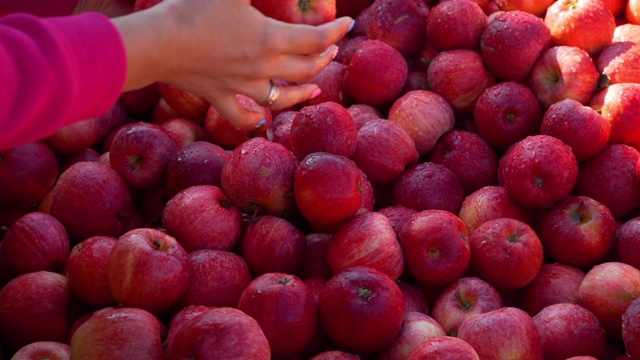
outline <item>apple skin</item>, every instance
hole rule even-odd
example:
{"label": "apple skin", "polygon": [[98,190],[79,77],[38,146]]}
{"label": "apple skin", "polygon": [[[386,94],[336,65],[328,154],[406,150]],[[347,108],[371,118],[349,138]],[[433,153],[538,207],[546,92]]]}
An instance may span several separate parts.
{"label": "apple skin", "polygon": [[303,279],[318,278],[327,280],[333,276],[333,273],[327,261],[327,251],[329,242],[333,234],[329,233],[312,232],[305,235],[306,248],[305,249],[305,260],[301,270],[300,271],[300,277]]}
{"label": "apple skin", "polygon": [[611,123],[605,119],[602,115],[589,106],[584,105],[573,99],[565,99],[552,104],[546,111],[542,119],[540,127],[540,134],[553,136],[561,140],[566,144],[570,146],[578,162],[587,160],[598,154],[608,144],[611,131]]}
{"label": "apple skin", "polygon": [[370,354],[381,350],[390,345],[401,330],[405,312],[405,306],[402,292],[392,279],[375,269],[363,266],[355,266],[344,270],[331,278],[321,292],[318,301],[318,314],[322,328],[330,339],[340,347],[359,354]]}
{"label": "apple skin", "polygon": [[587,52],[575,46],[557,45],[549,48],[542,52],[533,66],[529,80],[529,86],[540,101],[544,108],[548,108],[553,104],[564,99],[572,99],[587,105],[596,92],[600,75],[593,60]]}
{"label": "apple skin", "polygon": [[473,1],[461,0],[452,0],[440,2],[431,8],[426,24],[426,34],[430,45],[439,51],[447,50],[457,48],[473,49],[479,47],[480,43],[480,38],[487,25],[487,16],[479,4]]}
{"label": "apple skin", "polygon": [[328,350],[317,354],[308,360],[361,360],[361,357],[355,354],[339,350]]}
{"label": "apple skin", "polygon": [[134,12],[141,11],[149,8],[156,5],[162,1],[164,0],[134,0]]}
{"label": "apple skin", "polygon": [[240,237],[242,230],[242,215],[238,208],[233,205],[222,189],[214,185],[194,185],[179,192],[167,202],[162,214],[162,223],[164,228],[177,239],[187,252],[204,249],[231,250]]}
{"label": "apple skin", "polygon": [[116,171],[105,165],[94,162],[81,162],[73,165],[61,174],[52,191],[52,195],[50,213],[61,222],[72,240],[78,242],[90,237],[99,235],[117,237],[125,232],[132,213],[133,205],[130,193],[126,184],[122,178]]}
{"label": "apple skin", "polygon": [[59,360],[69,360],[71,355],[71,346],[63,342],[47,341],[37,341],[24,346],[14,353],[10,360],[36,360],[40,359]]}
{"label": "apple skin", "polygon": [[70,248],[70,242],[69,237],[63,225],[54,217],[48,214],[35,211],[21,217],[14,222],[3,237],[0,249],[0,255],[4,260],[8,268],[16,274],[21,274],[43,270],[56,272],[62,270],[69,254]]}
{"label": "apple skin", "polygon": [[166,186],[168,195],[172,197],[180,191],[192,186],[199,185],[208,185],[221,186],[221,174],[223,166],[230,156],[229,152],[217,145],[206,141],[195,141],[194,143],[186,145],[178,150],[171,156],[167,165],[166,176]]}
{"label": "apple skin", "polygon": [[439,52],[431,61],[427,70],[427,82],[430,90],[441,95],[451,106],[455,113],[460,114],[464,114],[473,113],[477,101],[479,97],[485,89],[495,84],[496,81],[493,74],[486,69],[482,58],[478,52],[470,49],[457,48]]}
{"label": "apple skin", "polygon": [[613,43],[620,42],[638,42],[640,39],[640,25],[631,23],[623,23],[616,26],[616,27],[612,41]]}
{"label": "apple skin", "polygon": [[69,328],[68,312],[70,308],[72,295],[66,277],[57,273],[46,271],[37,271],[17,276],[4,285],[0,290],[0,341],[6,348],[16,350],[30,343],[37,341],[49,341],[64,342]]}
{"label": "apple skin", "polygon": [[135,90],[125,91],[120,95],[119,100],[125,107],[130,114],[135,117],[139,117],[150,116],[154,108],[162,96],[159,89],[158,82],[155,82],[144,87]]}
{"label": "apple skin", "polygon": [[627,309],[623,314],[622,319],[622,337],[627,353],[633,358],[640,356],[640,300],[637,299],[632,301]]}
{"label": "apple skin", "polygon": [[369,7],[373,2],[373,0],[336,0],[336,17],[349,16],[353,18],[359,16],[360,12]]}
{"label": "apple skin", "polygon": [[605,119],[611,123],[611,131],[609,139],[609,144],[620,143],[629,145],[639,149],[640,147],[640,127],[638,123],[637,116],[640,105],[640,84],[632,83],[622,83],[618,84],[613,84],[595,94],[588,105],[595,110],[600,112]]}
{"label": "apple skin", "polygon": [[0,151],[0,186],[3,190],[0,194],[0,207],[25,208],[34,205],[44,197],[53,187],[59,174],[58,169],[58,161],[54,152],[46,142],[37,141],[19,145],[10,149]]}
{"label": "apple skin", "polygon": [[541,209],[552,205],[570,194],[576,184],[579,174],[578,169],[578,163],[570,147],[557,138],[547,135],[531,135],[509,147],[499,160],[498,169],[498,178],[499,184],[505,187],[510,197],[526,208]]}
{"label": "apple skin", "polygon": [[301,353],[310,342],[315,333],[317,324],[316,303],[314,296],[301,279],[294,275],[274,272],[262,274],[253,279],[241,295],[237,308],[255,319],[262,329],[269,343],[272,357],[276,359],[288,359]]}
{"label": "apple skin", "polygon": [[486,221],[504,217],[512,218],[528,224],[531,222],[531,217],[527,209],[510,198],[505,187],[498,185],[490,185],[481,188],[466,196],[462,204],[458,215],[468,227],[470,234],[479,226]]}
{"label": "apple skin", "polygon": [[293,120],[297,113],[297,111],[292,110],[280,111],[275,117],[274,115],[272,126],[273,137],[271,141],[278,143],[284,146],[288,150],[292,151],[291,140],[291,133],[290,131]]}
{"label": "apple skin", "polygon": [[588,355],[597,358],[601,358],[604,352],[606,342],[604,329],[595,315],[588,310],[576,304],[564,303],[547,306],[532,318],[541,337],[545,360],[564,360],[571,357],[581,355]]}
{"label": "apple skin", "polygon": [[[474,230],[470,237],[469,242],[472,255],[470,265],[474,274],[499,290],[510,290],[519,289],[530,283],[538,273],[543,262],[543,247],[535,231],[528,225],[517,220],[509,218],[498,218],[484,223]],[[495,266],[500,263],[500,267]]]}
{"label": "apple skin", "polygon": [[160,98],[157,102],[152,111],[150,118],[151,122],[155,124],[161,124],[169,120],[176,118],[180,118],[183,116],[177,112],[168,105],[164,98]]}
{"label": "apple skin", "polygon": [[121,235],[113,247],[107,263],[107,279],[110,291],[117,302],[127,307],[136,307],[157,314],[167,311],[178,302],[188,289],[190,283],[191,265],[188,254],[176,239],[159,230],[150,228],[138,228]]}
{"label": "apple skin", "polygon": [[424,313],[413,311],[407,311],[405,314],[402,327],[392,344],[380,352],[376,354],[376,360],[384,360],[407,359],[412,352],[423,342],[431,338],[439,336],[445,336],[446,334],[441,325],[436,320]]}
{"label": "apple skin", "polygon": [[167,356],[167,360],[177,360],[194,358],[207,359],[217,359],[221,358],[255,360],[270,359],[270,350],[268,341],[258,322],[250,316],[235,308],[223,307],[207,311],[186,322],[175,335],[171,352]]}
{"label": "apple skin", "polygon": [[403,226],[407,223],[412,215],[418,211],[401,205],[391,205],[379,209],[376,211],[388,217],[391,224],[397,237]]}
{"label": "apple skin", "polygon": [[174,142],[176,149],[180,149],[196,141],[201,141],[205,140],[205,133],[203,125],[191,119],[181,118],[174,118],[166,121],[160,125],[169,135]]}
{"label": "apple skin", "polygon": [[98,162],[100,158],[101,154],[97,151],[92,148],[87,147],[73,154],[66,156],[61,156],[60,163],[60,168],[59,173],[63,172],[69,167],[74,164],[78,162],[87,161],[93,161]]}
{"label": "apple skin", "polygon": [[75,332],[71,339],[70,344],[73,358],[81,360],[85,359],[104,360],[111,359],[115,360],[124,359],[142,358],[152,360],[159,360],[164,358],[161,336],[161,326],[159,320],[152,314],[142,309],[126,307],[121,308],[107,307],[95,311]]}
{"label": "apple skin", "polygon": [[624,222],[618,227],[615,240],[615,249],[621,262],[623,262],[640,269],[640,241],[638,243],[640,227],[640,217],[634,217]]}
{"label": "apple skin", "polygon": [[425,4],[423,0],[376,0],[369,7],[367,12],[368,20],[365,26],[365,32],[368,38],[382,41],[390,45],[406,58],[410,58],[415,55],[426,45],[427,39],[425,29],[428,19],[431,13],[430,8]]}
{"label": "apple skin", "polygon": [[333,233],[327,248],[327,261],[334,274],[353,266],[367,266],[375,269],[396,280],[402,275],[404,268],[404,257],[402,249],[396,238],[396,234],[389,220],[385,215],[375,212],[366,212],[355,216],[348,220]]}
{"label": "apple skin", "polygon": [[248,266],[243,258],[236,254],[228,251],[209,249],[203,249],[190,252],[189,257],[191,264],[190,286],[180,301],[180,307],[186,307],[194,305],[213,307],[236,307],[242,293],[252,279],[252,275]]}
{"label": "apple skin", "polygon": [[560,263],[544,263],[541,267],[536,276],[530,283],[519,291],[519,295],[516,306],[525,311],[532,317],[544,308],[551,305],[561,303],[566,303],[577,304],[578,300],[578,290],[585,275],[584,271],[577,267]]}
{"label": "apple skin", "polygon": [[[334,59],[324,68],[307,82],[316,84],[321,91],[320,95],[315,98],[306,100],[300,103],[301,107],[312,105],[317,105],[324,102],[335,102],[345,107],[350,105],[351,101],[344,89],[344,77],[346,73],[346,66],[345,64]],[[274,116],[274,125],[275,123],[275,115]],[[291,112],[295,110],[287,110]]]}
{"label": "apple skin", "polygon": [[298,166],[298,162],[292,152],[280,144],[269,141],[261,137],[256,137],[245,142],[233,150],[232,154],[222,168],[221,179],[221,188],[235,206],[245,213],[265,213],[277,216],[285,214],[295,206],[295,199],[291,195],[294,189],[294,175]]}
{"label": "apple skin", "polygon": [[640,296],[640,270],[624,263],[611,261],[598,264],[591,268],[586,274],[578,290],[578,304],[590,311],[597,317],[605,330],[607,339],[611,341],[620,341],[622,337],[622,316],[632,301]]}
{"label": "apple skin", "polygon": [[161,82],[157,84],[162,97],[166,102],[169,107],[185,118],[197,120],[201,122],[205,117],[210,105],[204,98],[195,95],[187,91],[166,83]]}
{"label": "apple skin", "polygon": [[596,69],[606,77],[606,83],[610,85],[618,83],[638,83],[640,80],[638,65],[640,58],[640,47],[634,42],[625,41],[627,42],[615,42],[603,48],[596,58]]}
{"label": "apple skin", "polygon": [[505,11],[511,11],[518,10],[533,14],[534,15],[539,17],[543,17],[547,9],[555,0],[494,0],[495,3],[500,10]]}
{"label": "apple skin", "polygon": [[545,210],[537,227],[539,236],[545,251],[549,256],[559,262],[583,268],[587,268],[603,262],[613,247],[616,233],[616,221],[611,212],[606,206],[591,198],[584,196],[568,196]]}
{"label": "apple skin", "polygon": [[167,335],[164,341],[166,344],[165,351],[164,351],[167,356],[171,353],[174,339],[177,333],[181,330],[184,325],[194,318],[216,307],[211,306],[193,305],[189,305],[183,307],[174,314],[169,320],[168,325]]}
{"label": "apple skin", "polygon": [[408,168],[396,181],[393,186],[393,197],[394,205],[401,205],[419,211],[433,209],[444,210],[452,213],[457,214],[464,199],[464,190],[456,174],[444,165],[431,162],[423,162]]}
{"label": "apple skin", "polygon": [[[500,11],[488,17],[488,23],[480,38],[480,53],[487,69],[500,80],[520,82],[526,79],[540,54],[551,45],[551,35],[542,18],[521,10]],[[504,59],[511,59],[505,62]]]}
{"label": "apple skin", "polygon": [[415,213],[400,231],[398,237],[404,253],[406,262],[411,273],[421,285],[436,286],[443,286],[459,278],[468,266],[471,256],[470,248],[468,243],[469,235],[467,227],[455,214],[442,210],[424,210]]}
{"label": "apple skin", "polygon": [[591,55],[596,54],[605,47],[611,44],[616,25],[615,18],[603,1],[597,0],[561,0],[555,2],[548,7],[544,17],[544,22],[549,29],[553,45],[575,46],[582,49]]}
{"label": "apple skin", "polygon": [[431,316],[440,324],[447,335],[455,337],[462,322],[473,315],[490,311],[496,310],[503,307],[503,302],[500,294],[496,288],[487,282],[477,277],[462,277],[448,285],[440,292],[433,305]]}
{"label": "apple skin", "polygon": [[467,342],[458,338],[449,336],[439,336],[427,339],[417,347],[414,351],[410,353],[407,359],[410,360],[481,360],[474,348]]}
{"label": "apple skin", "polygon": [[296,1],[264,0],[251,0],[251,5],[259,10],[266,16],[282,21],[290,23],[295,23],[313,25],[319,25],[331,21],[335,19],[337,10],[336,5],[336,0],[316,0],[300,2]]}
{"label": "apple skin", "polygon": [[468,342],[476,351],[481,359],[492,360],[515,358],[523,360],[543,360],[543,354],[541,338],[531,316],[516,307],[504,307],[490,312],[475,315],[462,322],[458,332],[458,338]]}

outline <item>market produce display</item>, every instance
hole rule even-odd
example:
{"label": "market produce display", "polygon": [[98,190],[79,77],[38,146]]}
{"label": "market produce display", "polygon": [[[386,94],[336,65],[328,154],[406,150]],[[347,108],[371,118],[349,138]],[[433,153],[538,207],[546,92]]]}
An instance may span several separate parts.
{"label": "market produce display", "polygon": [[[436,359],[607,360],[640,359],[640,0],[252,0],[253,7],[281,21],[318,25],[345,15],[357,19],[351,32],[338,42],[336,58],[312,80],[323,90],[320,96],[289,108],[275,111],[239,94],[243,107],[262,114],[267,123],[255,129],[237,129],[204,99],[169,84],[159,83],[125,93],[105,115],[69,125],[47,138],[0,152],[0,359],[179,360],[183,359],[400,360]],[[162,0],[136,0],[135,11],[144,11]]]}

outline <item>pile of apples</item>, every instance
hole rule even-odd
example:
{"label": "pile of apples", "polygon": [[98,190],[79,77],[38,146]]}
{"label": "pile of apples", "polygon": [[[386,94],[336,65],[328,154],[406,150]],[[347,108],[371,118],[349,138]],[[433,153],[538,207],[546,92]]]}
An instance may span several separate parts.
{"label": "pile of apples", "polygon": [[[238,99],[247,109],[264,114],[267,124],[255,129],[236,129],[204,99],[162,82],[124,94],[107,114],[64,127],[48,138],[0,152],[0,348],[4,359],[302,359],[325,360],[479,359],[616,360],[640,358],[640,0],[252,0],[252,4],[267,15],[292,23],[320,24],[347,14],[357,19],[353,30],[338,42],[337,58],[311,80],[322,88],[322,96],[276,112],[238,94]],[[159,1],[136,1],[136,11],[143,11]]]}

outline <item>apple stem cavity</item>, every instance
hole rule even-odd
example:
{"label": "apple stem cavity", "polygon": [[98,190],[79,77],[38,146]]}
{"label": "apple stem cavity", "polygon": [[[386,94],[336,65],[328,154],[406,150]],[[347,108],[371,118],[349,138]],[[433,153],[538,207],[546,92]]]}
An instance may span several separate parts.
{"label": "apple stem cavity", "polygon": [[368,301],[372,296],[373,298],[373,292],[371,289],[365,288],[359,288],[358,291],[358,298],[363,299],[361,300]]}
{"label": "apple stem cavity", "polygon": [[143,161],[141,157],[133,155],[128,157],[129,163],[132,169],[135,170],[139,169],[142,165]]}
{"label": "apple stem cavity", "polygon": [[514,243],[518,242],[519,238],[518,235],[514,234],[510,234],[512,235],[509,235],[508,239],[508,243]]}
{"label": "apple stem cavity", "polygon": [[455,296],[458,301],[458,303],[463,311],[466,311],[470,309],[471,305],[470,303],[464,300],[459,292],[455,292]]}
{"label": "apple stem cavity", "polygon": [[231,207],[231,206],[228,201],[224,200],[219,200],[219,205],[225,209],[230,209]]}
{"label": "apple stem cavity", "polygon": [[439,257],[439,252],[438,248],[434,247],[431,247],[429,250],[429,254],[430,258],[435,259]]}
{"label": "apple stem cavity", "polygon": [[285,285],[287,286],[291,284],[292,280],[292,279],[288,277],[285,277],[278,280],[278,284]]}
{"label": "apple stem cavity", "polygon": [[311,1],[309,0],[299,0],[298,2],[298,6],[302,13],[309,11],[311,8]]}

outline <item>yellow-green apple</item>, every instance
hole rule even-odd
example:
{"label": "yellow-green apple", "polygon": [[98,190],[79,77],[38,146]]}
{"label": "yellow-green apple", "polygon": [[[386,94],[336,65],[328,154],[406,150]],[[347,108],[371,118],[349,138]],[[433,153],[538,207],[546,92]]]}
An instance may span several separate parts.
{"label": "yellow-green apple", "polygon": [[467,195],[485,186],[497,185],[497,173],[498,163],[496,151],[481,136],[474,132],[468,130],[458,129],[454,129],[441,136],[428,156],[428,161],[444,165],[455,173],[463,188],[466,196]]}
{"label": "yellow-green apple", "polygon": [[596,316],[604,328],[607,338],[611,341],[622,341],[622,316],[634,299],[640,297],[640,270],[630,265],[619,262],[611,261],[601,263],[593,267],[587,272],[578,290],[578,304],[590,311]]}
{"label": "yellow-green apple", "polygon": [[206,141],[197,141],[179,149],[171,156],[167,165],[166,176],[166,186],[169,197],[172,197],[180,191],[192,186],[199,185],[208,185],[221,186],[221,174],[223,166],[230,156],[230,153],[219,146]]}
{"label": "yellow-green apple", "polygon": [[322,328],[330,339],[339,347],[360,354],[372,354],[383,349],[391,344],[401,330],[405,312],[405,307],[402,292],[393,280],[386,275],[375,269],[363,266],[354,266],[334,275],[325,285],[320,294],[318,301],[318,315]]}
{"label": "yellow-green apple", "polygon": [[611,85],[596,93],[589,102],[589,106],[600,113],[605,119],[611,123],[611,130],[609,143],[620,143],[633,146],[638,150],[640,147],[640,123],[639,119],[640,97],[640,84],[636,83],[620,83]]}
{"label": "yellow-green apple", "polygon": [[207,100],[180,88],[163,82],[158,83],[158,87],[162,97],[170,108],[177,112],[181,117],[196,120],[200,122],[203,121],[210,106]]}
{"label": "yellow-green apple", "polygon": [[585,355],[601,358],[604,353],[606,341],[604,329],[595,315],[580,305],[568,303],[560,303],[547,306],[534,316],[533,320],[541,337],[545,360],[564,360],[574,356]]}
{"label": "yellow-green apple", "polygon": [[28,344],[37,341],[51,341],[64,342],[70,327],[68,316],[72,300],[72,295],[66,277],[58,273],[46,271],[36,271],[17,276],[4,285],[0,290],[0,341],[3,345],[3,349],[15,351]]}
{"label": "yellow-green apple", "polygon": [[539,56],[531,71],[529,82],[530,87],[545,109],[549,107],[554,103],[568,98],[573,99],[583,104],[587,104],[596,93],[600,76],[593,60],[586,51],[574,46],[558,45],[547,49]]}
{"label": "yellow-green apple", "polygon": [[414,90],[404,94],[395,100],[388,111],[388,120],[396,123],[403,127],[406,132],[414,141],[419,155],[422,156],[430,152],[437,141],[443,134],[454,128],[455,124],[455,115],[453,109],[444,97],[432,91],[426,90]]}
{"label": "yellow-green apple", "polygon": [[439,336],[445,336],[446,334],[443,328],[436,320],[424,313],[413,311],[406,311],[401,330],[390,345],[376,355],[376,360],[385,360],[408,359],[409,355],[423,342],[431,338]]}
{"label": "yellow-green apple", "polygon": [[615,240],[615,249],[620,260],[621,261],[640,269],[640,241],[637,240],[640,239],[640,217],[634,217],[623,222],[618,228]]}
{"label": "yellow-green apple", "polygon": [[459,278],[468,267],[471,256],[468,229],[461,219],[449,212],[442,210],[424,210],[414,213],[400,231],[398,238],[403,250],[410,272],[420,285],[437,286],[443,286]]}
{"label": "yellow-green apple", "polygon": [[209,107],[205,119],[205,131],[208,141],[216,144],[226,149],[232,150],[239,146],[244,142],[252,138],[259,137],[266,137],[267,129],[271,128],[273,116],[272,111],[267,107],[261,105],[251,98],[241,94],[237,94],[236,99],[241,107],[250,112],[261,114],[266,122],[263,126],[256,128],[249,127],[243,128],[238,128],[230,122],[213,106]]}
{"label": "yellow-green apple", "polygon": [[0,151],[0,188],[4,189],[0,193],[0,207],[27,208],[39,202],[53,187],[59,174],[58,167],[58,161],[55,153],[47,143],[42,141],[35,141],[13,147],[13,148]]}
{"label": "yellow-green apple", "polygon": [[473,1],[465,0],[452,0],[448,1],[443,1],[432,7],[426,22],[426,33],[429,44],[438,51],[460,48],[474,49],[478,47],[480,43],[480,38],[487,24],[487,16],[479,4]]}
{"label": "yellow-green apple", "polygon": [[632,302],[623,314],[622,319],[622,336],[626,351],[632,358],[640,357],[640,300],[637,299]]}
{"label": "yellow-green apple", "polygon": [[412,351],[407,358],[407,360],[481,360],[474,348],[467,342],[458,338],[450,336],[438,336],[427,339]]}
{"label": "yellow-green apple", "polygon": [[518,10],[533,14],[534,15],[539,17],[543,17],[547,9],[555,0],[493,0],[499,9],[506,12]]}
{"label": "yellow-green apple", "polygon": [[419,157],[414,140],[410,137],[402,126],[397,123],[383,119],[371,119],[357,130],[357,138],[355,149],[350,157],[373,184],[391,184],[403,173],[408,166],[416,165]]}
{"label": "yellow-green apple", "polygon": [[495,84],[496,81],[493,74],[487,70],[480,54],[475,50],[460,48],[440,51],[432,60],[429,65],[427,71],[427,82],[430,90],[442,96],[451,106],[455,113],[464,114],[472,113],[479,97],[485,89]]}
{"label": "yellow-green apple", "polygon": [[601,203],[587,196],[568,196],[543,211],[537,227],[538,234],[547,255],[558,262],[583,268],[587,268],[603,262],[613,247],[617,227],[615,218],[609,209]]}
{"label": "yellow-green apple", "polygon": [[459,329],[458,338],[468,342],[476,351],[482,360],[496,360],[510,358],[515,358],[523,360],[540,360],[544,359],[540,335],[531,316],[519,308],[513,307],[505,307],[489,312],[474,315],[463,322]]}
{"label": "yellow-green apple", "polygon": [[265,15],[284,22],[314,25],[319,25],[336,19],[336,0],[316,0],[294,1],[268,0],[251,0],[251,4]]}
{"label": "yellow-green apple", "polygon": [[505,187],[509,196],[524,207],[542,209],[552,205],[570,194],[576,184],[578,177],[578,163],[570,147],[557,138],[547,135],[532,135],[512,144],[499,160],[498,171],[499,184]]}
{"label": "yellow-green apple", "polygon": [[433,305],[431,316],[440,324],[447,335],[456,336],[459,328],[462,322],[473,315],[495,310],[503,307],[503,301],[500,294],[496,288],[487,282],[477,277],[462,277],[447,285],[438,295]]}
{"label": "yellow-green apple", "polygon": [[72,357],[79,360],[100,359],[106,359],[121,360],[139,358],[154,360],[164,359],[161,336],[162,328],[159,320],[152,314],[142,309],[129,307],[106,307],[96,311],[74,332],[70,342]]}
{"label": "yellow-green apple", "polygon": [[71,355],[71,348],[69,344],[63,342],[51,341],[38,341],[31,343],[24,346],[14,353],[10,360],[38,360],[42,359],[55,360],[69,360]]}
{"label": "yellow-green apple", "polygon": [[328,101],[335,102],[343,106],[348,106],[351,101],[344,90],[344,78],[346,71],[346,65],[343,63],[336,60],[333,60],[317,74],[308,81],[310,83],[316,84],[321,91],[320,95],[312,99],[307,99],[300,104],[301,106],[316,105]]}
{"label": "yellow-green apple", "polygon": [[388,217],[391,224],[397,237],[403,226],[407,223],[412,215],[418,211],[401,205],[391,205],[378,209],[377,211]]}
{"label": "yellow-green apple", "polygon": [[484,223],[478,227],[471,233],[469,241],[472,256],[470,262],[472,273],[490,284],[500,291],[505,290],[513,290],[522,288],[531,282],[539,272],[543,262],[543,248],[538,236],[532,227],[520,221],[509,218],[498,218]]}
{"label": "yellow-green apple", "polygon": [[258,322],[250,316],[235,308],[223,307],[209,310],[185,322],[175,335],[171,351],[166,358],[170,360],[175,360],[195,358],[210,359],[228,358],[252,360],[262,360],[270,358],[270,350],[268,341]]}
{"label": "yellow-green apple", "polygon": [[250,282],[242,293],[237,308],[255,319],[263,331],[269,343],[273,359],[288,359],[300,354],[310,342],[315,333],[317,324],[317,315],[316,302],[312,292],[300,278],[294,275],[277,272],[270,272],[258,276]]}
{"label": "yellow-green apple", "polygon": [[317,227],[334,226],[354,216],[361,206],[363,196],[361,171],[353,161],[343,156],[322,152],[316,152],[308,155],[300,162],[295,170],[293,192],[296,205],[300,212],[307,221]]}
{"label": "yellow-green apple", "polygon": [[616,25],[615,18],[605,3],[600,0],[559,0],[550,5],[544,15],[544,21],[550,32],[553,46],[557,46],[561,45],[578,47],[591,55],[597,54],[606,46],[611,44]]}
{"label": "yellow-green apple", "polygon": [[176,151],[176,146],[173,140],[164,128],[159,125],[139,121],[126,124],[120,128],[113,138],[109,151],[110,166],[120,175],[130,187],[138,189],[149,188],[164,180],[167,164],[171,155]]}
{"label": "yellow-green apple", "polygon": [[73,165],[60,175],[52,191],[50,213],[60,221],[73,241],[77,242],[93,236],[99,235],[117,237],[125,232],[132,213],[133,205],[130,193],[126,184],[120,175],[113,169],[100,163],[94,162],[81,162]]}
{"label": "yellow-green apple", "polygon": [[187,252],[204,249],[230,250],[235,245],[239,238],[242,230],[242,216],[238,208],[233,205],[221,188],[214,185],[194,185],[179,192],[166,203],[162,215],[162,223],[164,228],[177,239]]}
{"label": "yellow-green apple", "polygon": [[426,161],[410,167],[403,173],[397,179],[393,186],[393,193],[394,205],[401,205],[418,211],[432,209],[444,210],[452,213],[457,214],[464,199],[464,190],[458,178],[455,173],[444,165]]}
{"label": "yellow-green apple", "polygon": [[301,270],[305,260],[306,241],[305,234],[285,218],[271,215],[261,215],[251,221],[244,229],[240,243],[240,252],[252,273],[258,275],[273,272],[293,274],[298,274]]}
{"label": "yellow-green apple", "polygon": [[0,249],[0,255],[8,268],[16,275],[43,270],[58,272],[63,269],[69,255],[70,247],[69,237],[63,225],[53,216],[43,212],[35,211],[22,216],[14,222],[3,237]]}
{"label": "yellow-green apple", "polygon": [[158,229],[146,228],[138,228],[121,235],[111,251],[107,264],[107,280],[110,291],[117,303],[123,306],[139,308],[157,314],[167,311],[178,302],[188,289],[190,283],[191,265],[188,254],[175,238]]}
{"label": "yellow-green apple", "polygon": [[640,25],[631,23],[622,23],[616,27],[612,41],[614,42],[628,42],[626,41],[634,42],[638,42],[640,39]]}
{"label": "yellow-green apple", "polygon": [[306,248],[305,249],[305,260],[301,270],[300,271],[300,277],[305,280],[312,278],[317,278],[327,280],[333,276],[333,273],[327,261],[327,253],[328,245],[332,235],[331,233],[312,232],[305,235]]}
{"label": "yellow-green apple", "polygon": [[592,107],[582,104],[576,100],[567,98],[559,101],[551,105],[546,111],[542,119],[539,131],[540,134],[553,136],[561,140],[566,144],[570,146],[577,160],[582,161],[586,160],[598,154],[608,143],[611,130],[611,123],[604,118],[599,112],[595,111]]}
{"label": "yellow-green apple", "polygon": [[532,317],[544,308],[551,305],[561,303],[569,303],[576,304],[578,301],[578,290],[585,275],[584,271],[577,267],[555,262],[557,263],[544,263],[541,267],[536,276],[530,283],[519,291],[517,302],[517,307],[525,311]]}
{"label": "yellow-green apple", "polygon": [[176,335],[185,324],[196,317],[206,312],[215,308],[211,306],[193,305],[185,306],[173,314],[167,324],[167,334],[164,340],[165,348],[164,352],[167,356],[171,353],[174,339]]}
{"label": "yellow-green apple", "polygon": [[430,14],[430,10],[427,4],[422,0],[375,0],[370,6],[367,13],[368,19],[364,28],[367,38],[380,40],[390,45],[401,53],[406,59],[416,55],[427,43],[425,27]]}
{"label": "yellow-green apple", "polygon": [[538,57],[551,43],[551,38],[549,30],[540,17],[521,10],[499,11],[488,18],[488,23],[480,38],[480,51],[482,58],[490,72],[503,81],[514,81],[519,82],[526,79]]}
{"label": "yellow-green apple", "polygon": [[350,56],[346,61],[347,68],[344,82],[345,90],[350,98],[357,103],[363,103],[377,107],[381,107],[389,105],[400,95],[408,75],[408,63],[401,53],[390,45],[380,40],[367,38],[355,45]]}
{"label": "yellow-green apple", "polygon": [[232,151],[231,155],[222,168],[221,177],[221,188],[235,206],[241,210],[250,214],[257,213],[265,213],[277,216],[282,215],[295,206],[295,199],[291,196],[294,189],[294,175],[298,166],[298,162],[292,152],[282,145],[261,137],[257,137],[246,141]]}
{"label": "yellow-green apple", "polygon": [[373,268],[396,280],[402,275],[404,268],[404,256],[401,248],[389,219],[384,215],[377,212],[366,212],[354,216],[339,227],[332,235],[327,248],[327,262],[334,274],[353,266],[365,266]]}
{"label": "yellow-green apple", "polygon": [[356,147],[358,132],[352,117],[345,107],[336,102],[326,101],[315,105],[308,105],[303,107],[298,111],[293,119],[290,130],[290,142],[292,150],[297,159],[300,160],[311,153],[320,151],[348,157],[352,155]]}
{"label": "yellow-green apple", "polygon": [[633,147],[622,144],[609,144],[601,152],[589,160],[580,164],[580,169],[575,189],[575,194],[589,197],[607,206],[615,218],[619,219],[630,213],[640,205],[640,182],[636,170],[636,164],[640,158],[640,152]]}
{"label": "yellow-green apple", "polygon": [[183,118],[174,118],[166,121],[160,125],[167,132],[174,142],[176,149],[180,149],[183,147],[196,141],[201,141],[205,140],[205,133],[203,125],[191,119]]}
{"label": "yellow-green apple", "polygon": [[510,198],[505,187],[497,185],[489,185],[481,188],[466,196],[462,204],[458,215],[468,227],[470,233],[486,221],[504,217],[516,219],[525,223],[530,223],[531,217],[527,209]]}
{"label": "yellow-green apple", "polygon": [[107,268],[109,257],[114,246],[117,241],[116,237],[104,236],[94,236],[83,241],[77,244],[72,248],[65,265],[64,273],[68,280],[69,285],[72,292],[79,300],[93,308],[97,309],[110,306],[114,306],[117,303],[111,294],[108,284],[107,277]]}
{"label": "yellow-green apple", "polygon": [[233,252],[211,249],[203,249],[190,252],[189,257],[191,265],[190,285],[180,301],[180,308],[196,305],[214,307],[236,307],[243,291],[252,279],[251,271],[243,258]]}
{"label": "yellow-green apple", "polygon": [[606,77],[605,84],[608,85],[619,83],[636,83],[640,82],[640,69],[638,63],[640,59],[640,46],[635,42],[625,41],[623,42],[615,42],[603,48],[596,58],[596,68],[602,75]]}

